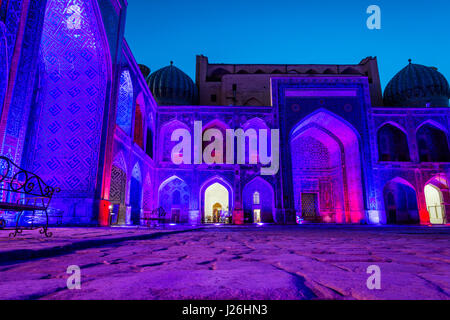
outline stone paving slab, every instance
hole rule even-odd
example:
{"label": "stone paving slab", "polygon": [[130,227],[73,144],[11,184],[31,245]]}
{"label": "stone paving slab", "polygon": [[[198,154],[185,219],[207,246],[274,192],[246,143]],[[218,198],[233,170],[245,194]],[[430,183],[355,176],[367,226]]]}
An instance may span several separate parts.
{"label": "stone paving slab", "polygon": [[53,233],[52,237],[46,237],[37,230],[25,230],[20,234],[15,237],[9,237],[11,230],[0,230],[0,264],[11,263],[18,260],[24,260],[66,253],[71,251],[125,241],[136,240],[143,240],[157,237],[162,235],[186,231],[195,229],[195,227],[181,225],[173,226],[169,226],[153,228],[141,227],[106,227],[108,228],[95,227],[81,228],[83,227],[63,228],[50,228],[49,231]]}
{"label": "stone paving slab", "polygon": [[[147,239],[132,238],[128,240],[62,252],[56,255],[7,264],[0,263],[0,299],[119,299],[251,299],[391,299],[425,299],[450,300],[450,227],[404,227],[336,226],[270,226],[256,227],[247,226],[243,227],[205,227],[180,233],[171,233]],[[81,269],[81,290],[68,290],[66,284],[68,276],[66,270],[69,265],[78,265]],[[375,264],[381,268],[381,290],[368,290],[366,283],[368,276],[367,267]],[[118,230],[126,234],[129,230]]]}

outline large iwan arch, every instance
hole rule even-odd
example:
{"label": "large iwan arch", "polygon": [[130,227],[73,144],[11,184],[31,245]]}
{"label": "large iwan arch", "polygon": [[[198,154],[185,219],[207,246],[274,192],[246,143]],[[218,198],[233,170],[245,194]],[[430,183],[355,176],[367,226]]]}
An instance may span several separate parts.
{"label": "large iwan arch", "polygon": [[[58,180],[60,188],[68,191],[85,192],[94,190],[97,177],[98,163],[103,114],[106,101],[107,85],[110,74],[110,64],[108,44],[104,40],[103,27],[99,24],[100,20],[97,1],[81,0],[76,2],[76,11],[72,0],[49,0],[47,4],[40,50],[40,59],[44,71],[41,98],[42,108],[36,134],[36,147],[31,162],[39,171],[46,180]],[[79,21],[80,29],[72,29],[67,19],[67,12],[80,12]],[[70,158],[67,157],[67,151],[74,155]],[[60,45],[63,38],[66,45]]]}
{"label": "large iwan arch", "polygon": [[364,201],[359,136],[354,128],[346,121],[326,110],[322,109],[312,114],[298,123],[291,132],[290,141],[292,165],[293,187],[296,211],[299,218],[318,222],[359,223],[364,219]]}

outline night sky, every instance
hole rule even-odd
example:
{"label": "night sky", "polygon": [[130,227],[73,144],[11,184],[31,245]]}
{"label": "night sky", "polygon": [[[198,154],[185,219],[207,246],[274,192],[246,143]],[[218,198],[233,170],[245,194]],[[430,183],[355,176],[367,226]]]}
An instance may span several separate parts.
{"label": "night sky", "polygon": [[[168,65],[172,59],[175,65],[195,79],[195,54],[208,55],[210,63],[294,64],[356,64],[368,56],[377,56],[383,89],[389,80],[412,59],[414,63],[436,67],[450,80],[450,1],[446,0],[385,0],[381,1],[351,0],[343,1],[270,0],[128,0],[128,10],[126,30],[126,38],[138,62],[148,65],[154,71]],[[365,24],[369,15],[366,10],[372,3],[381,7],[382,30],[369,30]]]}

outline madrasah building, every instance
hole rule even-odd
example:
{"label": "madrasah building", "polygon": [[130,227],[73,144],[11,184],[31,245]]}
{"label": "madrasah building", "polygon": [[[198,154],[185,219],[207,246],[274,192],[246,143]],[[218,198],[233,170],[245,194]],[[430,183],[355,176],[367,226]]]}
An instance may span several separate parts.
{"label": "madrasah building", "polygon": [[[450,220],[449,83],[437,68],[408,62],[382,91],[376,57],[369,57],[356,64],[342,65],[298,65],[215,64],[202,55],[197,56],[195,82],[173,63],[155,72],[137,63],[124,37],[126,2],[122,0],[48,0],[44,1],[10,0],[0,4],[0,124],[1,154],[61,189],[51,206],[63,211],[64,224],[139,225],[157,208],[164,208],[167,219],[175,223],[223,223],[246,224],[256,223],[423,224],[447,224]],[[230,164],[224,163],[174,164],[171,155],[176,143],[170,138],[175,130],[184,129],[192,133],[196,121],[202,121],[202,133],[212,128],[226,135],[227,129],[279,130],[279,170],[274,175],[261,175],[261,164]],[[222,154],[214,154],[225,159],[229,150],[224,149]],[[6,212],[5,216],[13,222],[15,216]],[[199,148],[205,149],[209,144],[204,142]]]}

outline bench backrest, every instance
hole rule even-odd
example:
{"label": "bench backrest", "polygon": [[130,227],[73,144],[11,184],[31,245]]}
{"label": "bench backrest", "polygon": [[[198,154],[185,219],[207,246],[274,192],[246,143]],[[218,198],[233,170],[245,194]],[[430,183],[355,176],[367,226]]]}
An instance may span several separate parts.
{"label": "bench backrest", "polygon": [[[0,189],[2,192],[2,197],[4,198],[6,193],[18,193],[27,196],[33,196],[35,197],[51,199],[55,193],[60,192],[60,188],[55,188],[48,185],[37,175],[21,168],[5,156],[0,156]],[[2,199],[3,202],[5,199]]]}

